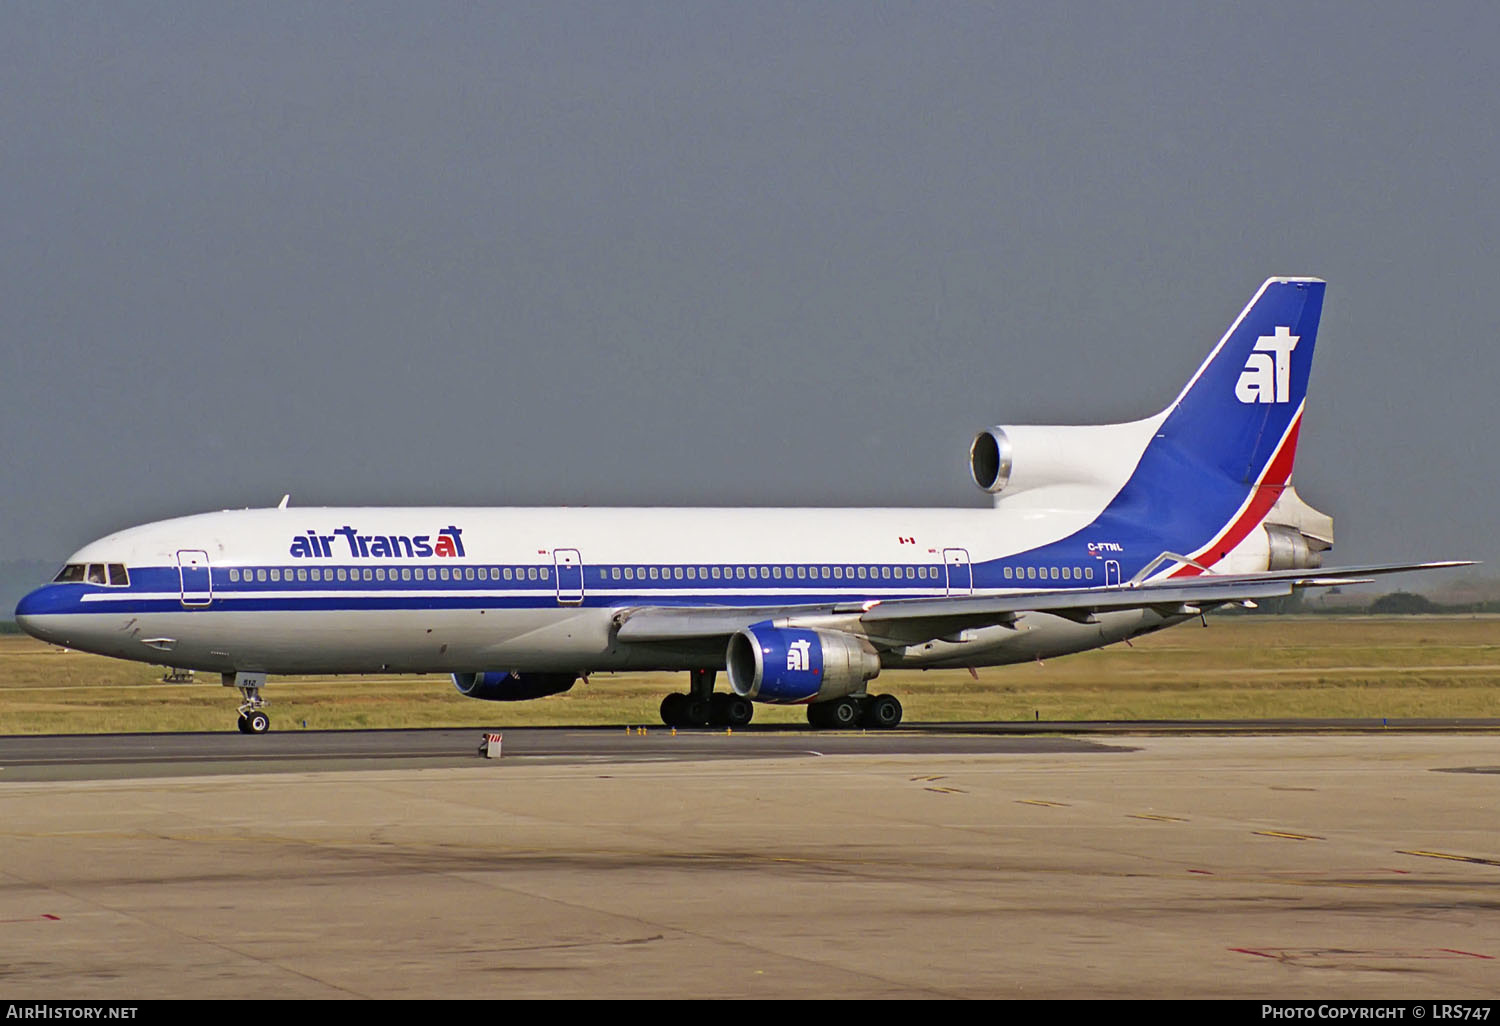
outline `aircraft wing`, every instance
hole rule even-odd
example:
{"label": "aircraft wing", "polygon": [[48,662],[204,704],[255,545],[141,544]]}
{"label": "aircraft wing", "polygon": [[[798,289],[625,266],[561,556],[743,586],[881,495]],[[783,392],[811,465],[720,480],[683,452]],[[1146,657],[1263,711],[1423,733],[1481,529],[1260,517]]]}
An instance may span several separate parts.
{"label": "aircraft wing", "polygon": [[878,645],[903,645],[948,635],[960,630],[1011,623],[1023,612],[1045,612],[1088,624],[1097,612],[1152,608],[1165,615],[1194,615],[1205,608],[1235,602],[1284,597],[1303,587],[1323,587],[1365,582],[1381,575],[1472,565],[1472,561],[1408,563],[1168,578],[1122,586],[1005,592],[1001,594],[931,597],[845,603],[750,607],[660,606],[623,608],[616,617],[619,641],[643,643],[726,638],[750,624],[781,620],[797,626],[821,626],[863,634]]}

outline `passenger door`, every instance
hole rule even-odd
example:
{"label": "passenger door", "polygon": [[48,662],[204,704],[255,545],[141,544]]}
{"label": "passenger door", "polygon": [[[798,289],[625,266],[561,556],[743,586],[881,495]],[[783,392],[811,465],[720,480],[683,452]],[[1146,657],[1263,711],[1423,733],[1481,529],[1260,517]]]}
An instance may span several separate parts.
{"label": "passenger door", "polygon": [[579,552],[575,549],[553,549],[556,573],[557,597],[559,604],[582,604],[584,595],[583,571]]}
{"label": "passenger door", "polygon": [[184,607],[201,607],[209,605],[212,600],[212,590],[211,569],[206,551],[200,550],[178,550],[176,554],[179,568],[181,601]]}
{"label": "passenger door", "polygon": [[973,592],[972,568],[967,550],[962,548],[946,548],[944,552],[947,594],[952,595],[967,595]]}

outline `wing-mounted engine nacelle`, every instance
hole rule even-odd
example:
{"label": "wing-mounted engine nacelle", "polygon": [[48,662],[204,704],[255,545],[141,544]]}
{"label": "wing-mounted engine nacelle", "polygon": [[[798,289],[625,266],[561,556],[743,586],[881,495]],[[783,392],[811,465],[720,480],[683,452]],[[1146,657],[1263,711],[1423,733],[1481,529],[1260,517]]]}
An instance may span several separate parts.
{"label": "wing-mounted engine nacelle", "polygon": [[862,692],[866,681],[878,675],[881,661],[871,645],[861,639],[841,632],[756,625],[743,629],[731,637],[726,654],[728,678],[735,694],[755,701],[778,704],[828,700]]}
{"label": "wing-mounted engine nacelle", "polygon": [[578,675],[569,673],[513,672],[489,671],[474,673],[453,673],[452,678],[458,691],[466,697],[488,701],[524,701],[561,693],[571,689]]}

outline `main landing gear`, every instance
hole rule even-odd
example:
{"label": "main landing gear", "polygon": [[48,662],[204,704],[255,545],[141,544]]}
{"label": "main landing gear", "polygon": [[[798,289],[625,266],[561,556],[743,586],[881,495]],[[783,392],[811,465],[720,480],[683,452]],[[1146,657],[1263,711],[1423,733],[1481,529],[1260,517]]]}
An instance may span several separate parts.
{"label": "main landing gear", "polygon": [[266,703],[259,694],[267,679],[265,673],[238,672],[221,674],[221,681],[224,686],[238,688],[243,700],[239,708],[238,729],[243,734],[264,734],[269,730],[270,722],[268,715],[263,711]]}
{"label": "main landing gear", "polygon": [[903,711],[900,702],[892,695],[884,694],[876,696],[848,696],[835,700],[807,705],[807,718],[810,725],[819,729],[850,729],[859,727],[881,729],[893,728],[901,722]]}
{"label": "main landing gear", "polygon": [[750,724],[753,714],[753,703],[738,695],[713,692],[716,670],[707,669],[690,671],[690,689],[688,693],[673,693],[666,696],[661,703],[660,714],[664,725],[675,727],[706,726],[741,727]]}
{"label": "main landing gear", "polygon": [[[754,706],[748,699],[733,694],[717,693],[713,690],[716,670],[690,671],[690,691],[670,694],[662,700],[660,711],[662,722],[670,727],[741,727],[751,723]],[[807,705],[807,718],[810,725],[819,729],[889,729],[899,725],[903,715],[901,703],[890,694],[873,696],[865,694]]]}

